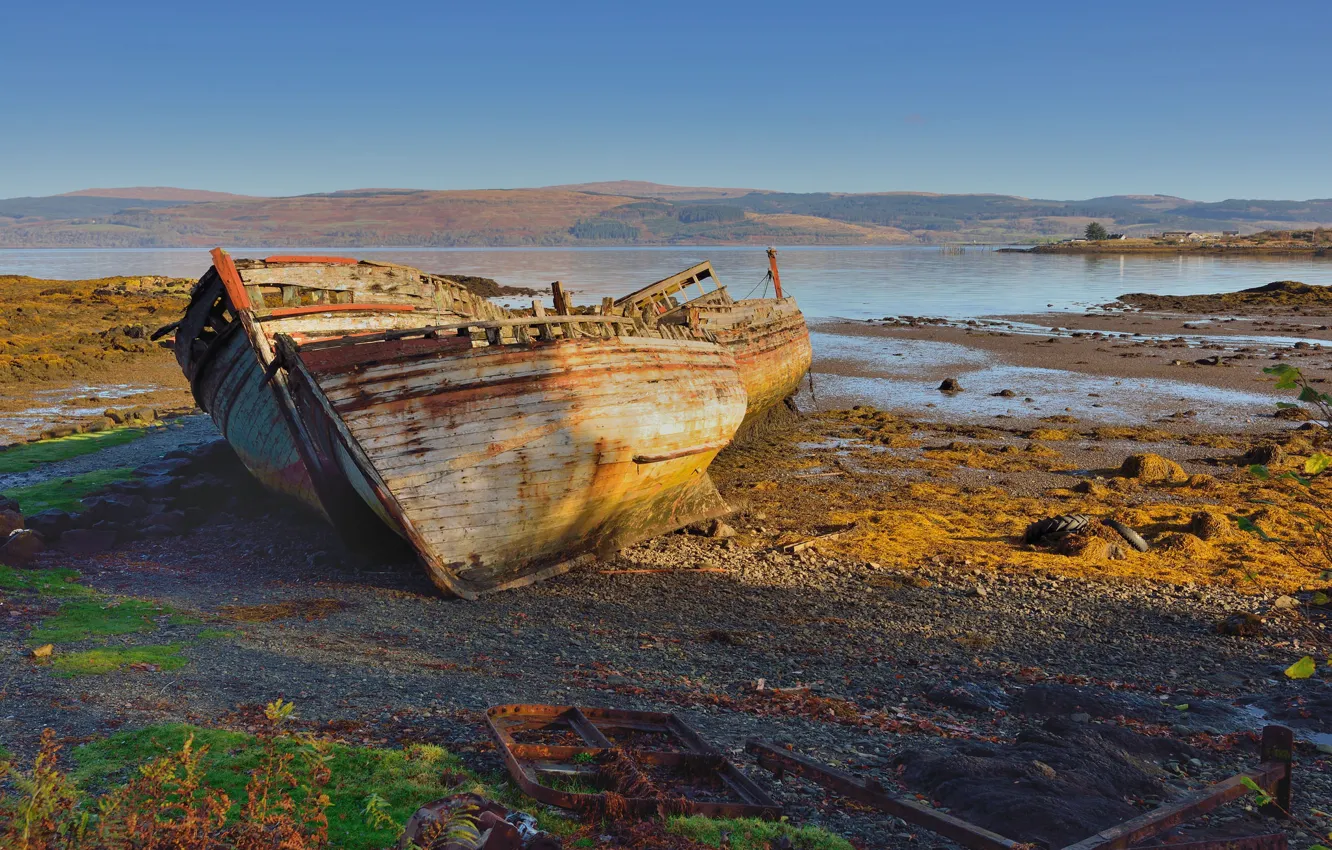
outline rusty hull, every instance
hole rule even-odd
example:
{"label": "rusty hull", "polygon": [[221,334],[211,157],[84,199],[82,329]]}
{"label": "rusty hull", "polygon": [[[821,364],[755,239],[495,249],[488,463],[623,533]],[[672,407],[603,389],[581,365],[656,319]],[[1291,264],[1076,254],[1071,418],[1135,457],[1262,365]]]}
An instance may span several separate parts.
{"label": "rusty hull", "polygon": [[655,333],[629,320],[568,315],[555,322],[539,317],[401,332],[301,346],[287,337],[279,343],[301,415],[316,438],[321,467],[333,478],[343,477],[413,544],[437,586],[464,597],[523,585],[564,570],[582,553],[604,553],[728,511],[705,470],[744,418],[745,393],[731,356],[714,342]]}

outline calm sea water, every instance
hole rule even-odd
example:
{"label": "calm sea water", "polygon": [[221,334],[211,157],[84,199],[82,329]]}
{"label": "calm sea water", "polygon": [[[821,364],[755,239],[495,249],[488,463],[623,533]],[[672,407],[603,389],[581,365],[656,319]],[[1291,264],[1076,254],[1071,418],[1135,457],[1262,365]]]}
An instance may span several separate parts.
{"label": "calm sea water", "polygon": [[[960,318],[1013,313],[1078,310],[1132,292],[1187,294],[1233,291],[1285,278],[1332,286],[1332,261],[1310,259],[1026,255],[971,248],[959,254],[915,246],[898,248],[832,248],[792,247],[778,250],[783,289],[796,296],[809,317],[875,318],[892,315],[918,315]],[[761,292],[767,261],[761,247],[551,249],[302,249],[314,254],[339,254],[404,263],[430,271],[488,276],[508,285],[543,287],[558,279],[581,296],[575,300],[595,302],[605,295],[620,295],[708,258],[735,297]],[[211,262],[206,249],[124,250],[0,249],[0,273],[62,279],[145,274],[198,277]],[[280,249],[233,249],[237,257],[263,257]],[[281,254],[303,250],[283,248]]]}

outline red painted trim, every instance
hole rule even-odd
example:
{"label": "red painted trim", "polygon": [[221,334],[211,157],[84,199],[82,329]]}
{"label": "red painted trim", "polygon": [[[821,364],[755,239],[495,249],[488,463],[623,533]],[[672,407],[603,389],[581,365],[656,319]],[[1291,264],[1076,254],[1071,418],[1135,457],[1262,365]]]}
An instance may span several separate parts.
{"label": "red painted trim", "polygon": [[338,304],[309,305],[294,307],[275,308],[265,315],[259,317],[261,321],[265,319],[280,318],[331,312],[367,311],[372,312],[410,312],[416,309],[416,305],[379,303],[342,303]]}
{"label": "red painted trim", "polygon": [[271,263],[312,264],[345,265],[358,265],[359,260],[352,258],[320,256],[294,255],[279,255],[265,258],[264,262]]}
{"label": "red painted trim", "polygon": [[246,290],[232,258],[224,249],[217,247],[210,252],[214,265],[223,283],[224,287],[232,306],[233,310],[240,311],[251,309],[251,304]]}

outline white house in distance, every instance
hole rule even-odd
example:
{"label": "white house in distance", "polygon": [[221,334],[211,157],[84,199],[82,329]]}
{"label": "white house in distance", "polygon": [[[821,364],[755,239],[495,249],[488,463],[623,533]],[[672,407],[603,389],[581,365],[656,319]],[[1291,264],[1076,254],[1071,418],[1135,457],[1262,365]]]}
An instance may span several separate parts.
{"label": "white house in distance", "polygon": [[1187,231],[1164,231],[1161,236],[1163,240],[1176,242],[1195,241],[1201,241],[1204,237],[1197,232]]}

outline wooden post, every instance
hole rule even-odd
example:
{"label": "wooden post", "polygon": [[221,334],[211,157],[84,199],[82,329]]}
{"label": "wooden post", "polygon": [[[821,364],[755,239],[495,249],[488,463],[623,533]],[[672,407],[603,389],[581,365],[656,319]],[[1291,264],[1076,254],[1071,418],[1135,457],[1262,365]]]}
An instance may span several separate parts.
{"label": "wooden post", "polygon": [[1260,813],[1266,816],[1283,818],[1289,816],[1291,801],[1291,786],[1290,765],[1292,761],[1293,739],[1293,731],[1287,727],[1276,725],[1268,725],[1263,728],[1261,741],[1260,758],[1261,762],[1280,762],[1286,765],[1286,774],[1275,783],[1270,795],[1274,801],[1270,804],[1260,808]]}
{"label": "wooden post", "polygon": [[566,315],[570,313],[570,301],[561,281],[554,281],[552,285],[553,300],[555,313],[562,315]]}
{"label": "wooden post", "polygon": [[776,299],[781,299],[783,296],[776,258],[776,250],[768,247],[767,251],[770,267],[770,273],[773,279]]}
{"label": "wooden post", "polygon": [[600,310],[601,315],[606,316],[614,315],[614,298],[611,296],[607,296],[602,299],[601,312]]}

